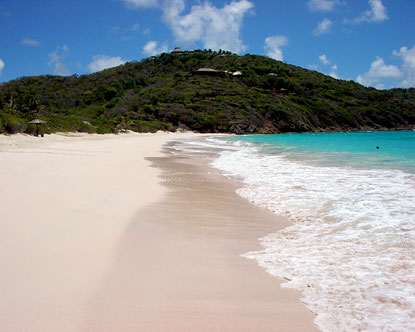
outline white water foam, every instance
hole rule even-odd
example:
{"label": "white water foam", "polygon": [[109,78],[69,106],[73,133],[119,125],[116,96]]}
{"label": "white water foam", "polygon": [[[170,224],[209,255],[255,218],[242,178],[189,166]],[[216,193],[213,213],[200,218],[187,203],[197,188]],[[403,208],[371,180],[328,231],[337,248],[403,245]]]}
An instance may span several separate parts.
{"label": "white water foam", "polygon": [[279,155],[264,154],[248,143],[211,140],[186,146],[200,145],[198,149],[220,147],[220,157],[213,162],[213,166],[223,171],[229,176],[235,176],[243,180],[243,187],[237,191],[243,197],[280,215],[284,215],[295,221],[292,226],[260,240],[265,250],[244,254],[246,258],[256,259],[270,274],[287,279],[283,286],[301,290],[304,296],[303,301],[317,315],[316,323],[323,332],[347,332],[354,331],[393,332],[415,331],[415,175],[393,170],[360,170],[337,167],[322,167],[310,166],[291,161]]}

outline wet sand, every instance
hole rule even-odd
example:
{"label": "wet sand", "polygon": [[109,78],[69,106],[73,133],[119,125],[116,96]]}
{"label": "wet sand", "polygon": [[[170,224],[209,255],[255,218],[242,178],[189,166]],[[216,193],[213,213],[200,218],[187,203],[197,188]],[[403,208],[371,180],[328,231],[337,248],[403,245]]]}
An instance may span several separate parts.
{"label": "wet sand", "polygon": [[300,301],[299,292],[280,288],[280,280],[270,276],[254,262],[239,255],[260,248],[258,238],[288,225],[288,221],[253,205],[235,194],[236,183],[225,178],[207,165],[205,160],[185,158],[171,155],[160,158],[150,158],[154,166],[162,170],[163,184],[170,190],[164,199],[141,210],[122,238],[114,267],[91,305],[95,308],[94,318],[88,322],[87,328],[109,331],[245,331],[300,331],[304,332],[319,331],[313,323],[314,315]]}

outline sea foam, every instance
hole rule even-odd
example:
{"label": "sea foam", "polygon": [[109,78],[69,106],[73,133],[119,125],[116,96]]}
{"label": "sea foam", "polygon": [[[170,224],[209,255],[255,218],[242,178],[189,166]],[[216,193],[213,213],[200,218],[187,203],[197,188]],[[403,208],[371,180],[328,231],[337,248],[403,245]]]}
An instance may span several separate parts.
{"label": "sea foam", "polygon": [[392,169],[357,169],[342,167],[313,166],[290,160],[283,155],[265,153],[261,148],[245,142],[207,139],[186,145],[192,152],[207,150],[219,154],[212,164],[227,176],[238,177],[244,185],[236,192],[253,203],[289,218],[295,223],[291,226],[260,240],[265,250],[243,254],[246,258],[254,259],[271,274],[287,280],[282,286],[302,290],[304,303],[317,315],[316,323],[323,332],[376,331],[415,331],[415,175]]}

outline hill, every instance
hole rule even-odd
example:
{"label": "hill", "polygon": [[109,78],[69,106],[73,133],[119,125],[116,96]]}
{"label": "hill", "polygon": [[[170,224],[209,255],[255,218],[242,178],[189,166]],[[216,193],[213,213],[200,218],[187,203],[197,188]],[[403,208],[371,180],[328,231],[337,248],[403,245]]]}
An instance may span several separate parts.
{"label": "hill", "polygon": [[[142,132],[182,128],[203,132],[258,133],[366,130],[410,129],[415,127],[415,88],[403,89],[379,90],[365,87],[355,82],[338,80],[322,74],[260,56],[250,55],[239,56],[228,52],[205,51],[183,52],[179,55],[164,54],[88,75],[67,77],[49,76],[24,77],[0,85],[0,133],[33,132],[35,128],[27,122],[35,118],[47,120],[45,130],[50,132],[61,131],[76,131],[106,133],[129,129]],[[202,67],[218,70],[200,76],[195,72]],[[232,75],[239,70],[241,75]]]}

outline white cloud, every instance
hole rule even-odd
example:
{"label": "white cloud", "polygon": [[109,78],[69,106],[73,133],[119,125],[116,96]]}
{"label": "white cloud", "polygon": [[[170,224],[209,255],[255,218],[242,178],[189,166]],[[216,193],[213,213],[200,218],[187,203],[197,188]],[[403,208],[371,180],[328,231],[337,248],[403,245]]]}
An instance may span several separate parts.
{"label": "white cloud", "polygon": [[309,0],[307,4],[309,8],[311,11],[322,12],[329,12],[334,10],[335,6],[340,4],[340,0]]}
{"label": "white cloud", "polygon": [[329,33],[333,24],[332,21],[326,18],[325,18],[318,24],[317,28],[313,30],[314,35],[317,36],[318,36]]}
{"label": "white cloud", "polygon": [[375,85],[375,88],[379,90],[383,90],[387,88],[386,87],[385,84],[381,83],[379,83]]}
{"label": "white cloud", "polygon": [[1,58],[0,61],[0,75],[1,75],[3,70],[5,66],[5,64]]}
{"label": "white cloud", "polygon": [[324,53],[323,55],[321,55],[319,56],[319,60],[325,65],[329,65],[330,63],[330,61]]}
{"label": "white cloud", "polygon": [[94,57],[93,55],[93,60],[88,65],[89,70],[92,72],[96,72],[101,71],[105,69],[115,67],[126,63],[127,61],[118,56],[114,57],[112,57],[105,55],[95,55]]}
{"label": "white cloud", "polygon": [[[331,65],[330,72],[328,74],[327,71],[323,71],[323,73],[332,77],[336,79],[339,79],[340,77],[337,72],[338,69],[337,64],[330,65],[332,64],[331,60],[325,55],[327,54],[323,54],[319,56],[319,61],[320,59],[321,64],[327,67]],[[318,67],[317,65],[314,66]]]}
{"label": "white cloud", "polygon": [[53,74],[55,75],[64,76],[68,76],[70,75],[70,71],[68,69],[62,61],[63,59],[69,51],[69,47],[66,45],[61,46],[63,47],[59,46],[52,52],[48,54],[49,61],[48,62],[49,67],[53,69]]}
{"label": "white cloud", "polygon": [[172,0],[164,2],[163,9],[163,19],[172,31],[175,37],[177,43],[191,44],[201,40],[204,47],[213,50],[223,49],[238,53],[247,49],[240,37],[240,29],[241,31],[244,16],[254,7],[253,3],[247,0],[243,0],[233,1],[222,8],[217,8],[208,1],[192,6],[188,14],[182,16],[182,12],[186,9],[184,0]]}
{"label": "white cloud", "polygon": [[403,62],[402,68],[401,70],[404,76],[404,80],[401,82],[401,86],[406,87],[415,87],[415,46],[413,46],[412,49],[408,49],[408,47],[401,47],[400,51],[399,52],[395,50],[393,51],[393,55],[397,56],[402,58]]}
{"label": "white cloud", "polygon": [[31,46],[34,47],[38,47],[40,46],[40,42],[36,40],[28,38],[24,38],[21,43],[23,45]]}
{"label": "white cloud", "polygon": [[167,52],[168,48],[166,43],[164,43],[159,46],[157,41],[149,41],[144,45],[142,53],[146,56],[152,56],[163,53]]}
{"label": "white cloud", "polygon": [[338,68],[336,64],[331,67],[331,71],[329,75],[330,76],[336,79],[339,79],[340,78],[337,72]]}
{"label": "white cloud", "polygon": [[127,7],[135,9],[138,8],[149,8],[158,6],[158,1],[156,0],[123,0],[124,3]]}
{"label": "white cloud", "polygon": [[283,53],[281,48],[286,45],[287,45],[288,41],[288,39],[284,36],[270,36],[265,39],[265,47],[264,45],[266,55],[276,60],[283,61]]}
{"label": "white cloud", "polygon": [[374,86],[381,87],[380,82],[381,79],[394,78],[398,78],[402,77],[402,73],[398,67],[393,65],[386,65],[382,57],[377,57],[377,59],[371,63],[370,68],[368,72],[362,75],[358,75],[356,81],[363,85],[370,86]]}
{"label": "white cloud", "polygon": [[365,11],[360,17],[356,18],[354,22],[357,23],[365,22],[374,23],[379,23],[384,21],[388,19],[386,7],[383,5],[382,0],[369,0],[368,3],[369,1],[370,10]]}

